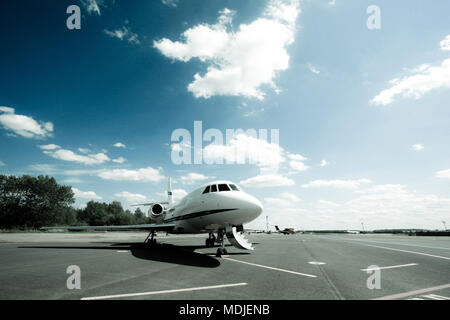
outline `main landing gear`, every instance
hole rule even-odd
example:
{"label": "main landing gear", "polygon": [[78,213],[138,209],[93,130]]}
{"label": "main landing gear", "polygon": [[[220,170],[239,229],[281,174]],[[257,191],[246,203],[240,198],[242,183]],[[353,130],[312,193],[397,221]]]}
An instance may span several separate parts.
{"label": "main landing gear", "polygon": [[206,248],[207,247],[214,247],[215,243],[217,242],[220,246],[217,250],[216,257],[220,257],[223,255],[227,255],[228,253],[225,247],[224,243],[224,239],[225,231],[223,230],[219,230],[218,233],[218,237],[216,238],[213,232],[209,232],[209,236],[205,241]]}
{"label": "main landing gear", "polygon": [[205,243],[206,247],[213,247],[215,245],[216,239],[216,238],[213,232],[211,232],[210,231],[209,236],[205,241]]}
{"label": "main landing gear", "polygon": [[225,231],[223,230],[218,230],[218,241],[220,245],[220,246],[217,250],[216,257],[220,257],[223,255],[227,255],[228,253],[225,247],[224,242],[224,237]]}
{"label": "main landing gear", "polygon": [[153,230],[151,230],[151,231],[145,240],[144,243],[150,245],[155,245],[157,243],[155,238],[156,236],[156,232]]}

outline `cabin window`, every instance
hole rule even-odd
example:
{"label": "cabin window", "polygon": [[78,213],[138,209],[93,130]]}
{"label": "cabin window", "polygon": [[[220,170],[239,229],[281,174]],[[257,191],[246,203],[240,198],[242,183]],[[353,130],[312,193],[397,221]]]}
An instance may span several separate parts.
{"label": "cabin window", "polygon": [[237,186],[233,184],[229,184],[230,188],[234,191],[240,191]]}
{"label": "cabin window", "polygon": [[217,192],[217,185],[211,185],[211,192]]}
{"label": "cabin window", "polygon": [[219,184],[219,190],[220,192],[227,191],[231,191],[230,187],[226,184]]}
{"label": "cabin window", "polygon": [[211,192],[210,191],[210,186],[207,186],[203,193],[204,194]]}

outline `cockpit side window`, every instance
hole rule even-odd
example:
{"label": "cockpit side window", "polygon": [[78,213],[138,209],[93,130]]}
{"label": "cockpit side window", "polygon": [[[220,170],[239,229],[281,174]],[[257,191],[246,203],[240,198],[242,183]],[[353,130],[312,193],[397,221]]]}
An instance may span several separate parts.
{"label": "cockpit side window", "polygon": [[204,191],[203,194],[209,193],[210,191],[210,186],[207,186]]}
{"label": "cockpit side window", "polygon": [[229,184],[230,188],[234,191],[240,191],[238,187],[237,186],[233,184]]}
{"label": "cockpit side window", "polygon": [[211,192],[217,192],[217,185],[211,185],[211,190],[210,188]]}
{"label": "cockpit side window", "polygon": [[231,191],[230,187],[226,184],[219,184],[219,190],[220,192],[227,191]]}

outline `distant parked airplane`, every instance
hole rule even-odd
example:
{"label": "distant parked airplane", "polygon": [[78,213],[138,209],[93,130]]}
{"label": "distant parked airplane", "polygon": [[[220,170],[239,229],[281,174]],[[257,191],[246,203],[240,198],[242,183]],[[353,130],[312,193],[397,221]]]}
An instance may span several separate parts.
{"label": "distant parked airplane", "polygon": [[175,234],[189,234],[210,233],[205,243],[207,247],[213,247],[217,242],[220,246],[217,250],[217,257],[227,253],[224,243],[224,236],[226,236],[231,244],[240,249],[253,250],[252,244],[247,241],[242,234],[244,230],[243,224],[251,222],[261,214],[263,206],[257,199],[241,190],[236,184],[226,181],[216,181],[205,185],[191,192],[177,203],[173,204],[171,181],[169,177],[168,186],[168,198],[166,202],[140,204],[134,206],[150,206],[149,215],[153,224],[114,226],[47,227],[43,230],[57,229],[80,230],[146,230],[151,231],[145,242],[156,243],[155,236],[156,231],[164,231]]}
{"label": "distant parked airplane", "polygon": [[278,233],[285,234],[285,235],[294,234],[296,233],[294,229],[295,228],[285,228],[284,230],[280,230],[278,226],[275,226],[276,229]]}

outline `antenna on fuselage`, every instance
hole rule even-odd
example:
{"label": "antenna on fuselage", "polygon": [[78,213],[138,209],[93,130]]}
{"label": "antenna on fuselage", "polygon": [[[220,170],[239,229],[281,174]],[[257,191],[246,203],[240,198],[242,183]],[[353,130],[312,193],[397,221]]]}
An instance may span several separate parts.
{"label": "antenna on fuselage", "polygon": [[167,192],[168,196],[168,203],[170,206],[173,202],[173,198],[172,187],[171,179],[169,176],[168,181],[168,188]]}

